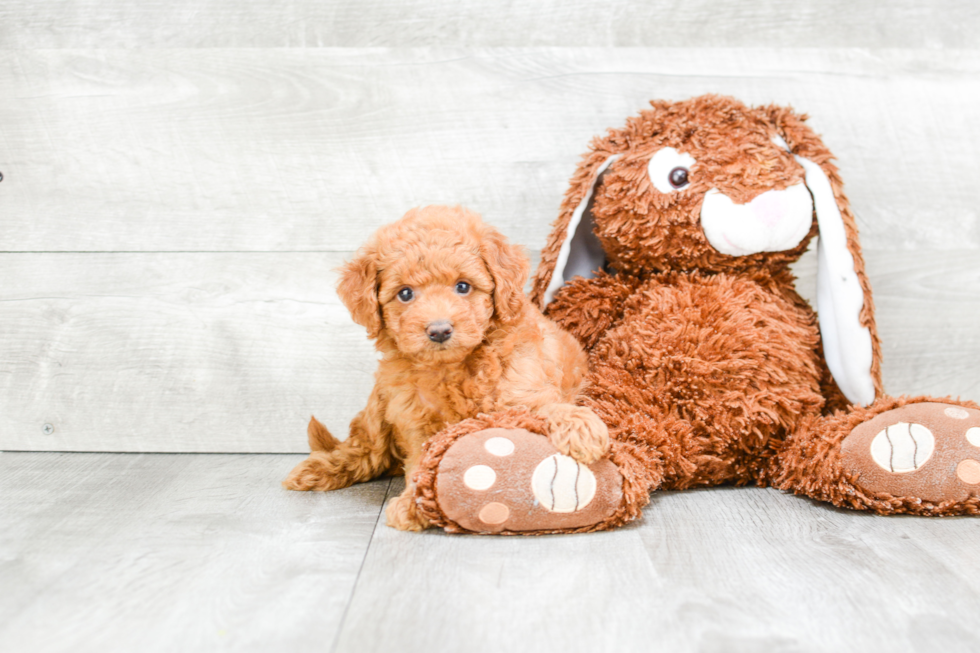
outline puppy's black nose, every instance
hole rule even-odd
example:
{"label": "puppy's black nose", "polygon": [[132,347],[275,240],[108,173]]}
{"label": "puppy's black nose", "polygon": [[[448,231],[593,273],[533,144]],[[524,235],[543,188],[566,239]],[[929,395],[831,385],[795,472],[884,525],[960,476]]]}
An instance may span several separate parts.
{"label": "puppy's black nose", "polygon": [[450,322],[446,320],[439,320],[429,324],[426,329],[426,332],[430,340],[439,343],[443,343],[452,337],[453,328]]}

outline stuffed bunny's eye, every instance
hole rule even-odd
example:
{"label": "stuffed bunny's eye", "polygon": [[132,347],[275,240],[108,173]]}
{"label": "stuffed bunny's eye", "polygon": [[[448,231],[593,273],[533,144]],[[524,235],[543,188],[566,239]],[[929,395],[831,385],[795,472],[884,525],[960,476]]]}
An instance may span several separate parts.
{"label": "stuffed bunny's eye", "polygon": [[696,162],[690,155],[682,153],[671,147],[667,147],[658,151],[651,159],[648,165],[648,173],[655,188],[662,193],[670,193],[683,190],[690,185],[690,174]]}
{"label": "stuffed bunny's eye", "polygon": [[676,167],[669,173],[668,180],[672,187],[676,189],[681,189],[689,184],[688,176],[689,174],[689,169],[682,167]]}

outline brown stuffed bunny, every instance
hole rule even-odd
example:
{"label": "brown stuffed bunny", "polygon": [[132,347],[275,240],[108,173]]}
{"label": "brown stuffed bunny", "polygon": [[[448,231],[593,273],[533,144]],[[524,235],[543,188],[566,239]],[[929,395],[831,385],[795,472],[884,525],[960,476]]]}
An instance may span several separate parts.
{"label": "brown stuffed bunny", "polygon": [[[542,425],[518,410],[459,423],[430,442],[418,474],[418,502],[429,520],[449,530],[498,533],[602,530],[636,518],[653,490],[731,484],[771,485],[849,508],[932,515],[976,514],[980,505],[980,411],[975,403],[922,397],[889,398],[883,394],[874,310],[855,223],[831,154],[798,113],[776,106],[751,108],[729,97],[704,96],[681,102],[661,102],[594,142],[573,177],[534,281],[532,300],[581,341],[590,356],[591,378],[585,401],[607,424],[612,441],[609,456],[615,467],[586,466],[559,455],[547,446]],[[817,312],[796,292],[790,267],[819,233]],[[498,485],[476,491],[462,480],[472,465],[488,465],[497,472]],[[486,524],[476,517],[487,503],[501,503],[521,521]],[[516,445],[505,457],[495,454],[482,444],[504,430]]]}

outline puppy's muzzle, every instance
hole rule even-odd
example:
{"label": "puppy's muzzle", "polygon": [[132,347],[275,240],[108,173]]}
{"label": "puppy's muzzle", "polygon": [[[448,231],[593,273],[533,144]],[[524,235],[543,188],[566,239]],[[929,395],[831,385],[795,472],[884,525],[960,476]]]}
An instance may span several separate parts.
{"label": "puppy's muzzle", "polygon": [[428,338],[434,342],[439,343],[443,343],[451,338],[453,331],[452,324],[447,320],[439,320],[431,323],[427,326],[426,331]]}

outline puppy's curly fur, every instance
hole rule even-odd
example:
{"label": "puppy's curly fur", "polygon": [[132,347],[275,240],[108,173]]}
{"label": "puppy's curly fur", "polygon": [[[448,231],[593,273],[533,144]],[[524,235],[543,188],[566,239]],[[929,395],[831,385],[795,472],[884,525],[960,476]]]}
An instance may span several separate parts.
{"label": "puppy's curly fur", "polygon": [[419,530],[429,525],[416,508],[413,476],[424,441],[446,427],[476,415],[522,406],[544,417],[548,422],[551,442],[559,451],[590,464],[607,452],[609,444],[607,428],[590,409],[575,405],[586,385],[587,359],[577,340],[560,329],[529,302],[522,291],[530,266],[520,247],[509,244],[499,232],[482,222],[478,215],[460,207],[432,206],[410,210],[401,220],[381,228],[343,269],[337,292],[356,322],[366,328],[382,356],[367,407],[352,420],[348,439],[340,443],[314,418],[308,427],[311,455],[294,469],[282,484],[291,490],[333,490],[403,469],[408,480],[406,490],[387,507],[388,525],[404,530]]}

